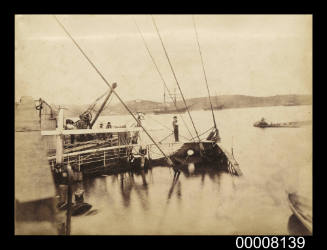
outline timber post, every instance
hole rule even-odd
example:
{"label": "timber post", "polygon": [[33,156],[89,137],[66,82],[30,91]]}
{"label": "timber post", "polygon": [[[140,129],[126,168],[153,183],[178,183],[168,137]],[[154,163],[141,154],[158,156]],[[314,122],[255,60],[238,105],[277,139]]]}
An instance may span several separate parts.
{"label": "timber post", "polygon": [[[56,136],[56,163],[61,164],[63,161],[63,140],[64,136],[60,133],[60,134]],[[63,108],[59,108],[59,112],[57,122],[57,126],[56,130],[61,133],[64,128],[64,110]]]}
{"label": "timber post", "polygon": [[105,151],[103,151],[104,155],[103,153],[104,161],[104,168],[106,165],[106,160],[105,155]]}

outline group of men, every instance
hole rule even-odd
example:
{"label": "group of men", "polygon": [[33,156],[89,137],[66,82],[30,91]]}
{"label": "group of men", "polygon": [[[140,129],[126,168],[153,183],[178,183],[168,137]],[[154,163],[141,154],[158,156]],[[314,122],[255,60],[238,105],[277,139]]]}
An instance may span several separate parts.
{"label": "group of men", "polygon": [[[108,122],[106,126],[106,129],[112,128],[111,123],[112,122]],[[103,128],[103,124],[102,121],[99,125],[99,128]]]}

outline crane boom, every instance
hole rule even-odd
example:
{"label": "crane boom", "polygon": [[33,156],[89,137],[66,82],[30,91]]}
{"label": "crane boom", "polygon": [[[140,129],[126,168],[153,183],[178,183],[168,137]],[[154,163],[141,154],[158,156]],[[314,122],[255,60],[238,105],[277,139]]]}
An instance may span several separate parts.
{"label": "crane boom", "polygon": [[117,87],[117,83],[113,83],[112,86],[112,87],[109,92],[107,96],[102,104],[100,108],[96,114],[93,120],[90,124],[90,129],[92,129],[92,128],[99,116],[106,104],[112,94],[114,89]]}

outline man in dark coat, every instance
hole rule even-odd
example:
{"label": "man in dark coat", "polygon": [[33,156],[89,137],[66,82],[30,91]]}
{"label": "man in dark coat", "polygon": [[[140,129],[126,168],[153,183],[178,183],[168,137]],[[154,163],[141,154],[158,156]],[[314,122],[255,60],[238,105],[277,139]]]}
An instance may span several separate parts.
{"label": "man in dark coat", "polygon": [[175,115],[173,118],[173,128],[175,140],[175,142],[178,142],[179,140],[179,134],[178,123],[177,118]]}

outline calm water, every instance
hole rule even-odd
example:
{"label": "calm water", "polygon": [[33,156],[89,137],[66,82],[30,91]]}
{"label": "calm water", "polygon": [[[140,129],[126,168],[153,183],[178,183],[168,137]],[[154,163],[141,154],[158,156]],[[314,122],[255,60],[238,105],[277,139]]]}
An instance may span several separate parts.
{"label": "calm water", "polygon": [[[222,110],[215,113],[223,145],[227,148],[233,147],[235,156],[245,176],[232,178],[229,174],[210,171],[194,172],[192,168],[188,173],[181,173],[177,181],[173,181],[173,171],[165,167],[156,167],[144,174],[125,174],[114,176],[102,176],[89,180],[84,180],[85,196],[85,201],[93,205],[94,214],[72,217],[72,234],[213,234],[217,235],[232,234],[288,234],[291,211],[288,206],[287,199],[287,191],[297,190],[310,196],[312,181],[312,126],[306,126],[299,128],[275,128],[261,129],[253,127],[253,123],[264,116],[268,121],[279,122],[312,120],[312,106],[289,106],[287,107],[276,107],[233,109]],[[157,122],[171,128],[172,115],[145,115],[144,126],[153,129],[151,133],[158,141],[171,133]],[[212,119],[210,111],[194,111],[192,115],[199,132],[207,130],[212,125]],[[131,118],[127,116],[114,116],[110,117],[100,117],[98,122],[111,120],[112,125],[133,124]],[[180,134],[190,137],[180,118]],[[191,128],[187,115],[184,114],[185,119]],[[169,137],[166,143],[174,138]]]}

